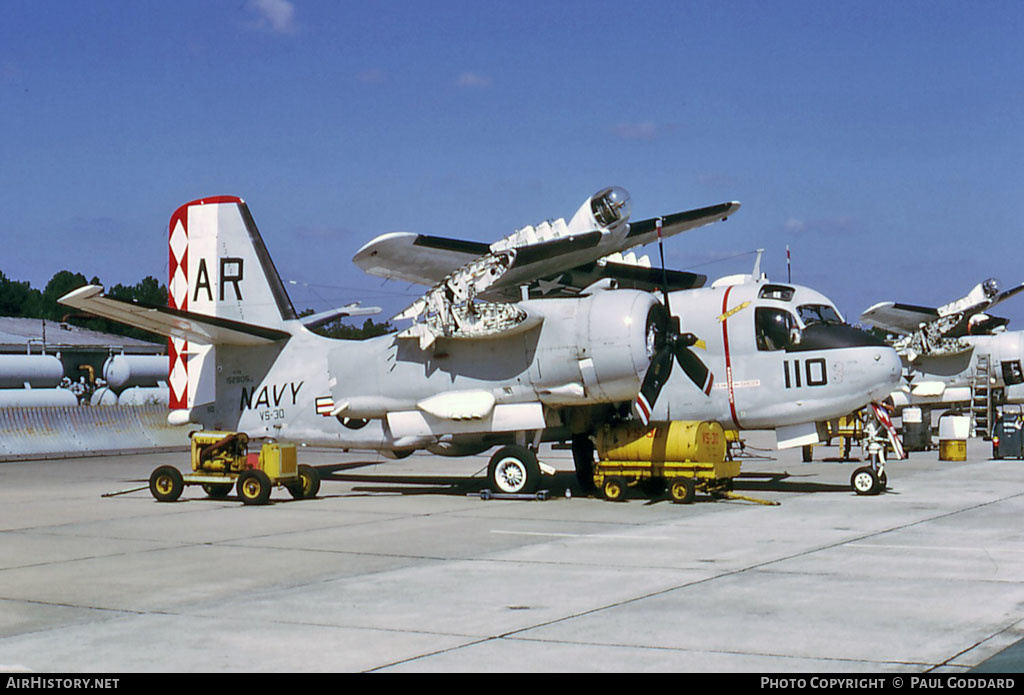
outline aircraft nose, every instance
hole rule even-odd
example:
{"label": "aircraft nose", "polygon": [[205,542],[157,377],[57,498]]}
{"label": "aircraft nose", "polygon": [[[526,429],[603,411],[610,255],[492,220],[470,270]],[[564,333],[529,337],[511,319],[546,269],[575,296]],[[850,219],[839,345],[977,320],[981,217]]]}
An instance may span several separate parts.
{"label": "aircraft nose", "polygon": [[902,363],[896,351],[889,347],[878,347],[871,360],[872,366],[871,370],[874,383],[872,390],[872,400],[881,400],[889,396],[899,383],[902,371]]}

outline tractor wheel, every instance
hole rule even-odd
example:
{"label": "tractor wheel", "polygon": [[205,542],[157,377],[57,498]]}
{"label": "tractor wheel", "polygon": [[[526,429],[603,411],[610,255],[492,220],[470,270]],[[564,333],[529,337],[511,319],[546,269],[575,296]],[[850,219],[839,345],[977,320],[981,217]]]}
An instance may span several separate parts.
{"label": "tractor wheel", "polygon": [[202,487],[209,497],[215,499],[224,499],[230,494],[233,484],[231,483],[203,483]]}
{"label": "tractor wheel", "polygon": [[606,477],[603,484],[602,489],[603,496],[610,501],[624,501],[627,495],[628,487],[624,480],[618,477]]}
{"label": "tractor wheel", "polygon": [[268,476],[263,471],[256,469],[251,469],[244,472],[239,476],[236,487],[238,495],[246,505],[263,505],[268,503],[272,489],[272,484]]}
{"label": "tractor wheel", "polygon": [[681,478],[672,481],[669,487],[670,494],[674,502],[684,504],[688,504],[694,501],[696,490],[695,482],[689,478]]}
{"label": "tractor wheel", "polygon": [[183,491],[184,485],[182,474],[174,466],[161,466],[154,470],[149,479],[149,489],[156,500],[163,502],[172,502],[177,500]]}
{"label": "tractor wheel", "polygon": [[309,499],[314,498],[319,491],[320,485],[320,477],[318,471],[309,465],[301,464],[298,467],[298,473],[300,478],[299,482],[290,484],[287,488],[291,494],[295,499]]}

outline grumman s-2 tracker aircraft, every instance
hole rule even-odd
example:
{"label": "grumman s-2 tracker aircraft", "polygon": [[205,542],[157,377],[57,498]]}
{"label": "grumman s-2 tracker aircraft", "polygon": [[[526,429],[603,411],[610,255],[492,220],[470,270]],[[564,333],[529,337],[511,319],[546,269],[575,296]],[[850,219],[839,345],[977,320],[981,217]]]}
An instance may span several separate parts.
{"label": "grumman s-2 tracker aircraft", "polygon": [[[900,363],[893,349],[844,324],[829,299],[810,289],[751,277],[702,290],[705,276],[650,268],[649,261],[619,254],[623,250],[727,217],[740,206],[734,202],[630,224],[628,193],[613,187],[588,198],[568,224],[561,220],[522,230],[492,245],[412,235],[382,236],[359,251],[355,262],[377,274],[435,283],[426,295],[399,315],[415,322],[400,332],[360,341],[330,339],[315,334],[298,318],[245,203],[235,196],[200,199],[178,208],[170,222],[170,306],[148,306],[105,297],[100,286],[86,286],[64,296],[62,304],[171,337],[171,421],[314,445],[374,450],[399,457],[420,448],[442,455],[469,455],[502,445],[489,464],[489,485],[501,492],[535,491],[544,468],[534,452],[541,441],[573,441],[578,472],[585,478],[594,457],[587,438],[598,426],[621,426],[633,419],[714,420],[734,428],[777,428],[782,446],[818,441],[816,424],[850,413],[891,392],[899,377]],[[671,378],[673,361],[681,365],[684,377]]]}
{"label": "grumman s-2 tracker aircraft", "polygon": [[993,409],[999,405],[1024,403],[1024,331],[1006,331],[1007,319],[988,315],[988,310],[1024,290],[1024,283],[1000,293],[997,279],[990,278],[978,284],[965,296],[937,308],[890,302],[878,303],[862,313],[861,322],[884,329],[895,336],[891,342],[903,361],[906,387],[891,394],[896,406],[928,407],[967,404],[972,411],[977,429],[988,435],[993,422]]}

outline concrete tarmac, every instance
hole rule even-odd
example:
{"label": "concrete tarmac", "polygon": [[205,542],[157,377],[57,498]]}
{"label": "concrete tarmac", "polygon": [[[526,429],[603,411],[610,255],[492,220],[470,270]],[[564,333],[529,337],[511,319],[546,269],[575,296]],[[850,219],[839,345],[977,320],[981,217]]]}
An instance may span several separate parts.
{"label": "concrete tarmac", "polygon": [[300,462],[319,466],[325,478],[318,499],[295,501],[280,488],[266,507],[244,507],[235,496],[213,501],[191,486],[177,503],[157,503],[147,490],[106,498],[101,494],[142,485],[158,464],[188,468],[187,452],[0,464],[0,670],[47,672],[341,672],[374,671],[450,672],[966,672],[1024,638],[1024,462],[992,460],[988,442],[969,440],[967,462],[940,462],[936,451],[918,452],[888,466],[889,492],[875,497],[856,496],[848,486],[855,464],[822,462],[838,449],[818,446],[813,463],[801,463],[799,450],[775,452],[771,433],[746,433],[747,453],[736,492],[781,503],[778,507],[698,497],[690,506],[635,495],[620,504],[582,496],[575,485],[570,452],[543,448],[541,459],[557,468],[548,501],[483,500],[470,494],[483,487],[488,456],[449,459],[423,454],[392,462],[372,454],[300,450]]}

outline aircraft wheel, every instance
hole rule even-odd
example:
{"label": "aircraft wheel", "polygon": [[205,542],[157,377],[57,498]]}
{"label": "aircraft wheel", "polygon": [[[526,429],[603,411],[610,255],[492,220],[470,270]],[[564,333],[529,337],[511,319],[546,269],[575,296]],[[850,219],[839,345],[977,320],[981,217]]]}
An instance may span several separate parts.
{"label": "aircraft wheel", "polygon": [[312,467],[301,463],[298,467],[298,473],[300,478],[299,482],[293,483],[287,488],[294,499],[309,499],[314,498],[319,491],[320,485],[320,477],[318,471]]}
{"label": "aircraft wheel", "polygon": [[605,498],[610,501],[621,501],[625,499],[628,488],[625,482],[620,478],[614,476],[605,478],[602,488],[602,492]]}
{"label": "aircraft wheel", "polygon": [[488,471],[488,480],[491,487],[500,492],[509,494],[522,493],[527,494],[535,492],[539,486],[541,473],[536,455],[527,448],[513,445],[500,448],[490,460]]}
{"label": "aircraft wheel", "polygon": [[674,502],[678,503],[687,504],[692,503],[695,497],[696,489],[696,484],[691,478],[681,478],[672,481],[669,487],[669,492]]}
{"label": "aircraft wheel", "polygon": [[179,498],[184,488],[184,483],[182,475],[178,469],[170,465],[161,466],[154,470],[149,479],[149,489],[156,500],[163,502],[173,502]]}
{"label": "aircraft wheel", "polygon": [[263,505],[268,503],[272,490],[272,485],[270,479],[262,470],[250,469],[240,475],[237,482],[237,492],[245,505]]}
{"label": "aircraft wheel", "polygon": [[577,480],[584,492],[591,493],[597,491],[593,476],[594,466],[594,456],[595,448],[592,440],[586,435],[572,435],[572,452]]}
{"label": "aircraft wheel", "polygon": [[233,486],[230,482],[228,483],[206,483],[202,484],[202,487],[209,497],[215,499],[225,499],[230,493]]}
{"label": "aircraft wheel", "polygon": [[859,495],[877,495],[881,489],[881,483],[875,471],[870,467],[865,466],[856,469],[852,475],[850,481],[852,489]]}

